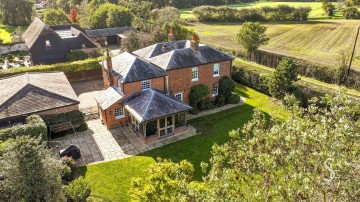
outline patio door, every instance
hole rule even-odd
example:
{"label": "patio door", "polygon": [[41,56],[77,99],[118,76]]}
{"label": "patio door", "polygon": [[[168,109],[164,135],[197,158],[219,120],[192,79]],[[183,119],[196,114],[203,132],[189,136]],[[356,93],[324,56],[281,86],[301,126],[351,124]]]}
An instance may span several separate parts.
{"label": "patio door", "polygon": [[159,123],[159,135],[160,137],[165,135],[172,134],[174,131],[174,116],[170,116],[166,117],[158,119]]}

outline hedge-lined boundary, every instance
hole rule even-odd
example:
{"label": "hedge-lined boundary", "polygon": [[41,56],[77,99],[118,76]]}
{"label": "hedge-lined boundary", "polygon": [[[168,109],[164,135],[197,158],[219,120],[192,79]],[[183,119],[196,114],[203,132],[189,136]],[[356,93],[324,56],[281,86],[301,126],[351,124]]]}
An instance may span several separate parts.
{"label": "hedge-lined boundary", "polygon": [[[335,77],[338,73],[338,70],[334,67],[327,66],[311,63],[305,60],[289,57],[299,65],[299,75],[311,78],[330,84],[334,84],[338,85],[338,81],[339,79]],[[266,66],[271,68],[275,68],[278,64],[285,56],[283,55],[273,53],[260,50],[257,50],[251,57],[247,57],[240,51],[225,48],[217,46],[212,44],[207,44],[217,49],[235,57],[244,58],[255,63]],[[348,88],[360,91],[360,72],[355,71],[351,69],[349,77],[345,83],[342,83],[342,85]]]}
{"label": "hedge-lined boundary", "polygon": [[[77,110],[69,112],[60,114],[41,115],[41,117],[44,121],[49,127],[52,126],[68,122],[71,122],[73,125],[75,129],[75,130],[79,132],[84,131],[88,128],[86,123],[85,121],[85,117],[83,113]],[[63,135],[74,132],[71,129],[65,128],[65,130],[61,132],[60,131],[61,135]]]}
{"label": "hedge-lined boundary", "polygon": [[20,67],[8,69],[4,69],[0,70],[0,78],[8,77],[11,76],[28,72],[44,72],[55,71],[67,73],[79,72],[83,71],[96,69],[101,67],[102,66],[98,63],[101,61],[102,57],[98,57],[100,58],[92,58],[80,61],[71,62],[63,63],[59,63],[51,65],[41,65],[26,67]]}
{"label": "hedge-lined boundary", "polygon": [[10,128],[6,128],[2,130],[0,130],[0,141],[5,141],[10,138],[15,138],[23,136],[38,137],[40,134],[43,140],[47,140],[47,127],[45,123],[41,117],[37,115],[31,115],[25,119],[25,123],[24,125],[16,126]]}

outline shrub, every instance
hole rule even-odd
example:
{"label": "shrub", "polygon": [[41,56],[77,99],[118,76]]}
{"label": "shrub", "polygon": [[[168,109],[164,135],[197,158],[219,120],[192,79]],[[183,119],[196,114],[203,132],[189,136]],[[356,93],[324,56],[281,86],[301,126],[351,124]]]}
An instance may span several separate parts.
{"label": "shrub", "polygon": [[44,121],[37,115],[31,115],[25,119],[25,123],[24,125],[16,126],[13,127],[0,130],[0,141],[4,141],[10,138],[18,138],[23,136],[36,137],[41,136],[43,140],[47,140],[47,136],[48,132],[47,131],[47,127]]}
{"label": "shrub", "polygon": [[225,98],[225,102],[228,103],[227,101],[232,95],[232,93],[235,87],[235,83],[229,76],[225,76],[221,78],[219,82],[219,88],[218,92],[220,96],[221,95]]}
{"label": "shrub", "polygon": [[71,52],[67,54],[66,59],[71,62],[82,60],[84,60],[90,57],[89,56],[87,53],[86,53],[80,50],[72,50]]}
{"label": "shrub", "polygon": [[[87,129],[87,125],[85,121],[85,117],[83,113],[77,110],[69,112],[66,113],[58,114],[43,115],[41,116],[46,124],[49,126],[70,122],[72,123],[75,129],[75,130],[79,132],[84,131]],[[73,132],[72,128],[69,130],[65,130],[59,134],[57,135],[62,135],[66,134],[71,133]]]}
{"label": "shrub", "polygon": [[82,176],[76,179],[67,186],[64,189],[65,196],[69,199],[75,202],[81,202],[86,201],[86,199],[90,196],[91,190],[91,189],[89,185]]}
{"label": "shrub", "polygon": [[199,110],[200,111],[211,109],[213,108],[213,105],[211,99],[208,97],[204,99],[201,99],[198,103],[197,107]]}
{"label": "shrub", "polygon": [[54,64],[52,65],[42,65],[32,66],[25,68],[20,67],[18,68],[4,69],[0,70],[0,78],[8,77],[11,76],[27,72],[38,72],[57,71],[67,73],[74,72],[78,72],[100,68],[101,68],[101,66],[98,62],[102,59],[100,58],[96,58],[92,59],[88,59],[80,61],[71,62]]}
{"label": "shrub", "polygon": [[192,106],[195,110],[195,108],[198,109],[198,104],[200,100],[201,100],[208,95],[209,95],[209,90],[208,86],[204,85],[200,84],[202,85],[197,85],[192,87],[189,96],[190,102],[190,106]]}
{"label": "shrub", "polygon": [[268,76],[262,75],[258,74],[260,73],[254,72],[245,68],[239,67],[234,65],[233,68],[232,78],[237,82],[245,85],[255,89],[256,90],[265,94],[270,95],[269,90],[269,80]]}
{"label": "shrub", "polygon": [[227,100],[226,103],[231,104],[238,104],[240,101],[240,96],[236,94],[232,94]]}
{"label": "shrub", "polygon": [[219,106],[224,106],[225,104],[225,100],[224,96],[220,95],[218,95],[217,97],[216,95],[215,102],[216,106],[221,107]]}
{"label": "shrub", "polygon": [[61,179],[64,180],[68,181],[71,180],[72,173],[72,169],[67,165],[65,163],[62,167],[61,175]]}
{"label": "shrub", "polygon": [[343,10],[343,16],[347,19],[359,19],[360,17],[360,13],[357,8],[358,7],[350,7],[352,8],[347,8]]}

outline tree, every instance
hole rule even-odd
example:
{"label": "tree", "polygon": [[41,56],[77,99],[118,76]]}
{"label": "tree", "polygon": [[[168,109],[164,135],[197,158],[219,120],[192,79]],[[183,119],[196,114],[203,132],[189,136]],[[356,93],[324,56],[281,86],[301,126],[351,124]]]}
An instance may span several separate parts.
{"label": "tree", "polygon": [[31,17],[33,12],[33,8],[34,2],[30,0],[0,0],[0,19],[2,24],[14,26],[24,26],[29,25],[31,21]]}
{"label": "tree", "polygon": [[335,8],[334,4],[333,4],[329,2],[326,1],[322,3],[322,8],[325,12],[327,15],[328,16],[334,16],[334,12],[336,8]]}
{"label": "tree", "polygon": [[76,9],[76,8],[73,7],[70,12],[70,21],[73,23],[78,23],[79,22],[79,18],[78,13]]}
{"label": "tree", "polygon": [[92,0],[88,3],[88,7],[86,9],[88,14],[93,14],[100,6],[104,4],[109,3],[109,1],[107,0]]}
{"label": "tree", "polygon": [[237,39],[238,43],[242,45],[244,47],[246,55],[250,55],[256,51],[259,46],[268,44],[269,39],[265,34],[267,27],[263,26],[258,22],[244,22],[242,26],[237,35]]}
{"label": "tree", "polygon": [[89,3],[88,4],[88,0],[83,0],[78,7],[78,12],[80,16],[80,23],[81,27],[85,28],[86,29],[90,29],[90,20],[91,14],[87,12],[87,8]]}
{"label": "tree", "polygon": [[150,23],[151,23],[153,19],[151,11],[153,8],[153,3],[151,2],[146,1],[128,0],[119,0],[119,5],[128,8],[131,14],[134,16],[132,21],[132,25],[138,29],[145,32],[149,32],[151,27]]}
{"label": "tree", "polygon": [[[253,119],[241,129],[234,130],[229,133],[231,140],[221,146],[214,144],[212,151],[212,157],[209,164],[202,163],[202,168],[205,172],[210,166],[210,170],[204,178],[204,182],[189,181],[181,180],[191,178],[192,174],[178,169],[175,176],[168,174],[168,168],[184,168],[179,164],[165,166],[156,164],[157,172],[148,172],[148,176],[149,184],[134,182],[131,196],[133,200],[152,201],[153,197],[160,199],[169,199],[168,193],[172,193],[180,201],[356,201],[360,196],[359,190],[360,186],[360,161],[358,157],[360,153],[360,140],[358,134],[360,127],[360,122],[359,118],[360,106],[357,102],[341,95],[329,95],[322,98],[314,98],[306,111],[299,107],[293,95],[285,99],[290,103],[294,103],[287,108],[295,113],[286,120],[279,120],[275,117],[267,115],[256,109],[253,115]],[[185,168],[192,166],[188,164]]]}
{"label": "tree", "polygon": [[270,79],[270,80],[269,88],[270,94],[276,98],[281,99],[285,96],[286,93],[290,92],[294,82],[298,80],[298,65],[291,59],[287,57],[284,57],[276,68]]}
{"label": "tree", "polygon": [[158,9],[154,9],[152,12],[153,18],[156,24],[160,26],[161,26],[166,23],[173,22],[179,22],[180,18],[180,13],[178,9],[173,7],[163,7],[165,8]]}
{"label": "tree", "polygon": [[90,196],[91,190],[90,186],[89,185],[85,180],[84,177],[81,176],[73,181],[67,186],[65,186],[64,190],[65,196],[75,202],[81,202],[86,201],[86,199]]}
{"label": "tree", "polygon": [[72,0],[68,1],[70,0],[56,0],[56,8],[59,9],[63,10],[65,13],[69,13],[70,12],[72,7],[74,6],[72,2]]}
{"label": "tree", "polygon": [[140,32],[136,32],[131,30],[123,34],[127,37],[123,39],[122,38],[121,48],[129,52],[132,52],[139,49],[143,48],[152,44],[153,44],[154,40],[152,35],[148,33]]}
{"label": "tree", "polygon": [[71,22],[68,16],[63,10],[59,9],[47,9],[43,14],[43,22],[48,25],[59,25],[70,24]]}
{"label": "tree", "polygon": [[225,76],[221,78],[219,82],[219,87],[218,91],[219,95],[222,95],[225,99],[226,103],[228,103],[229,99],[232,95],[232,93],[235,87],[235,83],[229,76]]}
{"label": "tree", "polygon": [[118,6],[114,4],[107,3],[102,5],[95,11],[90,20],[91,24],[92,29],[98,28],[97,29],[109,27],[129,26],[131,24],[132,16],[128,9],[121,6]]}
{"label": "tree", "polygon": [[51,152],[47,147],[46,142],[42,142],[40,136],[39,138],[19,137],[16,139],[5,142],[4,152],[0,154],[0,168],[2,177],[0,180],[0,193],[5,193],[0,196],[8,199],[8,201],[55,201],[61,199],[62,195],[61,170],[61,165],[59,161],[51,157]]}

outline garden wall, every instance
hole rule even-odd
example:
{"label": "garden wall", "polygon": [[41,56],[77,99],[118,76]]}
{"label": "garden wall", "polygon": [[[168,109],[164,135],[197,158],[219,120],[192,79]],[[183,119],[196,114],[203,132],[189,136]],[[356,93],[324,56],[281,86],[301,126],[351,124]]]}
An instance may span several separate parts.
{"label": "garden wall", "polygon": [[23,51],[28,51],[28,49],[25,43],[12,43],[14,44],[10,44],[2,45],[0,47],[0,55],[7,54],[12,52]]}
{"label": "garden wall", "polygon": [[85,80],[89,79],[98,78],[102,77],[102,70],[101,68],[97,68],[97,69],[81,71],[82,72],[77,72],[65,73],[65,74],[67,78],[70,82],[77,81]]}

